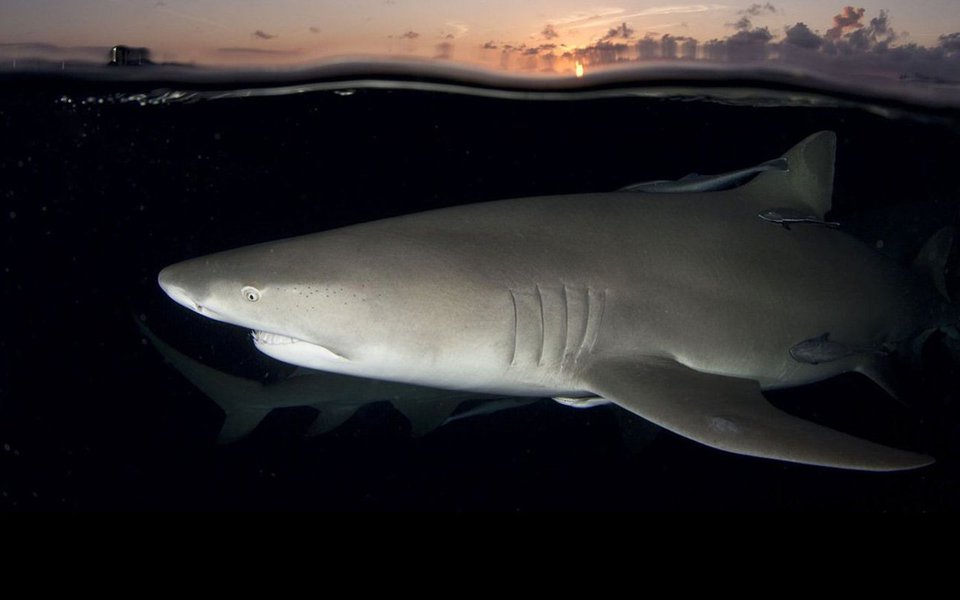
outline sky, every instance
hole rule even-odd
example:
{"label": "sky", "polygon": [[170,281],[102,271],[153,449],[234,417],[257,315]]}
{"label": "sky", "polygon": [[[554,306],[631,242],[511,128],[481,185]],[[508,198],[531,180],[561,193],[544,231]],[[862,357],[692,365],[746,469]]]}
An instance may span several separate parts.
{"label": "sky", "polygon": [[[960,49],[960,23],[960,0],[892,0],[855,2],[851,7],[834,0],[782,0],[760,3],[727,1],[692,4],[682,0],[615,0],[592,2],[566,0],[27,0],[2,0],[0,7],[0,61],[35,54],[92,54],[119,43],[150,48],[154,60],[216,65],[263,64],[289,65],[309,63],[335,56],[365,54],[449,59],[501,69],[561,73],[571,72],[577,62],[585,64],[663,58],[751,59],[807,52],[834,55],[900,48],[937,49],[948,54]],[[800,22],[804,27],[787,33]]]}

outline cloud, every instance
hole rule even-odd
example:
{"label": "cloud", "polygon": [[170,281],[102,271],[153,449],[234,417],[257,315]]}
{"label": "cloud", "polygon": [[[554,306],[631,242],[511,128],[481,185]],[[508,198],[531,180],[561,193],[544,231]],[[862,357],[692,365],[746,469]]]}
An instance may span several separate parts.
{"label": "cloud", "polygon": [[421,36],[420,35],[420,34],[411,30],[400,35],[399,37],[405,39],[415,39]]}
{"label": "cloud", "polygon": [[457,21],[449,21],[444,24],[448,27],[455,30],[452,37],[460,37],[464,35],[469,29],[465,23]]}
{"label": "cloud", "polygon": [[559,33],[555,29],[554,25],[548,23],[541,32],[541,35],[546,39],[553,39],[559,37]]}
{"label": "cloud", "polygon": [[661,38],[659,43],[660,57],[664,59],[695,59],[697,54],[698,41],[692,37],[684,36],[673,36],[669,34],[664,34]]}
{"label": "cloud", "polygon": [[589,62],[612,63],[622,62],[636,59],[638,52],[637,48],[634,44],[616,43],[608,41],[599,41],[593,48],[593,56]]}
{"label": "cloud", "polygon": [[938,38],[939,47],[951,53],[960,52],[960,31],[948,34],[940,35]]}
{"label": "cloud", "polygon": [[434,58],[441,59],[450,59],[452,56],[454,47],[452,43],[447,41],[444,41],[436,45],[435,49],[436,53]]}
{"label": "cloud", "polygon": [[764,16],[771,13],[775,14],[777,10],[770,2],[763,4],[755,3],[745,9],[736,12],[742,17],[735,22],[731,23],[726,23],[726,26],[731,27],[739,31],[750,31],[754,27],[750,17],[755,17]]}
{"label": "cloud", "polygon": [[724,62],[741,62],[762,60],[768,58],[768,43],[772,40],[773,36],[767,27],[739,30],[734,34],[722,40],[710,40],[704,44],[704,57],[709,60]]}
{"label": "cloud", "polygon": [[869,27],[867,29],[872,40],[879,44],[888,44],[894,41],[898,38],[898,34],[890,27],[889,20],[889,16],[887,10],[881,9],[879,12],[879,16],[871,19]]}
{"label": "cloud", "polygon": [[[67,50],[68,48],[49,43],[35,42],[22,43],[0,42],[0,48],[11,48],[20,49],[28,51],[33,51],[42,52]],[[108,48],[104,47],[105,51]]]}
{"label": "cloud", "polygon": [[678,58],[690,60],[693,60],[697,58],[698,40],[692,37],[686,36],[681,36],[676,38],[680,42]]}
{"label": "cloud", "polygon": [[27,60],[31,59],[65,61],[72,61],[105,63],[110,60],[110,48],[105,46],[63,46],[40,42],[26,42],[20,43],[0,42],[0,58],[7,59]]}
{"label": "cloud", "polygon": [[738,14],[747,15],[756,17],[765,14],[774,14],[778,12],[777,8],[769,2],[764,3],[763,5],[755,3],[745,9],[738,11]]}
{"label": "cloud", "polygon": [[669,14],[686,14],[706,12],[714,10],[721,10],[730,8],[726,5],[718,4],[696,4],[694,5],[672,5],[652,7],[647,9],[642,10],[630,16],[668,15]]}
{"label": "cloud", "polygon": [[225,30],[229,29],[223,23],[200,17],[190,13],[172,9],[164,3],[155,3],[155,8],[159,11],[177,18],[203,24]]}
{"label": "cloud", "polygon": [[[929,47],[902,43],[903,34],[896,32],[886,9],[870,14],[864,9],[846,6],[831,21],[829,34],[814,30],[803,21],[774,30],[768,27],[755,27],[756,18],[764,18],[776,11],[775,5],[758,3],[739,11],[733,32],[724,37],[703,42],[691,37],[647,32],[641,39],[628,24],[630,15],[620,10],[615,18],[594,15],[588,27],[594,32],[595,43],[578,48],[557,43],[548,43],[513,46],[492,40],[480,47],[503,50],[499,54],[502,68],[532,71],[569,71],[575,61],[590,66],[649,60],[689,60],[700,59],[733,64],[766,61],[849,82],[850,86],[859,86],[857,74],[862,72],[864,85],[878,85],[886,76],[890,86],[911,86],[922,93],[928,83],[947,84],[960,82],[960,31],[939,35],[937,46]],[[655,7],[647,10],[693,10],[692,5],[681,7]]]}
{"label": "cloud", "polygon": [[252,35],[255,37],[266,40],[273,39],[279,36],[273,34],[269,34],[261,30],[256,30]]}
{"label": "cloud", "polygon": [[736,43],[747,44],[765,44],[771,40],[773,36],[767,27],[755,28],[757,29],[743,30],[739,31],[727,39],[727,43],[738,44]]}
{"label": "cloud", "polygon": [[308,28],[311,33],[320,33],[321,30],[319,28],[311,26],[311,27]]}
{"label": "cloud", "polygon": [[[862,24],[863,9],[857,9],[851,15],[856,19],[845,21],[848,23],[841,28],[837,20],[841,15],[835,16],[835,26],[824,35],[823,51],[828,54],[836,54],[845,55],[868,52],[885,52],[899,36],[891,27],[888,12],[880,9],[878,16],[871,19],[868,25]],[[848,28],[848,32],[838,36],[836,31],[843,28]]]}
{"label": "cloud", "polygon": [[851,6],[845,6],[840,14],[835,15],[833,18],[834,26],[826,32],[825,38],[833,40],[838,39],[848,30],[857,29],[863,27],[861,20],[865,13],[865,8],[855,8]]}
{"label": "cloud", "polygon": [[661,39],[660,46],[661,44],[661,58],[670,59],[676,58],[677,52],[677,40],[668,34],[665,34]]}
{"label": "cloud", "polygon": [[290,56],[299,54],[299,51],[291,50],[284,50],[268,49],[248,47],[225,47],[223,48],[217,48],[217,52],[227,54],[246,54],[286,56]]}
{"label": "cloud", "polygon": [[682,14],[693,14],[721,10],[728,10],[730,6],[723,4],[712,4],[666,5],[656,6],[628,13],[622,8],[601,8],[589,12],[581,11],[562,17],[550,20],[556,25],[563,25],[568,27],[581,26],[591,28],[605,26],[637,17]]}
{"label": "cloud", "polygon": [[791,27],[786,27],[783,43],[801,48],[812,49],[818,49],[823,43],[822,38],[811,30],[804,22],[799,22]]}
{"label": "cloud", "polygon": [[626,39],[633,37],[635,30],[629,26],[626,22],[622,22],[619,26],[609,29],[607,33],[600,39],[605,40],[610,40],[619,38]]}
{"label": "cloud", "polygon": [[600,8],[590,12],[585,12],[581,11],[572,13],[559,18],[553,19],[552,23],[563,25],[578,25],[605,18],[614,15],[621,14],[626,11],[622,8]]}
{"label": "cloud", "polygon": [[637,43],[637,49],[639,60],[652,60],[658,58],[660,55],[660,44],[650,32],[646,36]]}

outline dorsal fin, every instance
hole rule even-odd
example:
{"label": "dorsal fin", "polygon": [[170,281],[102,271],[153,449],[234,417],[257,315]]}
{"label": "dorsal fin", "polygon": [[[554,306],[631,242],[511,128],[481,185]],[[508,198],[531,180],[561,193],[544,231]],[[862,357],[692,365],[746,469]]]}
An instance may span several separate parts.
{"label": "dorsal fin", "polygon": [[790,149],[783,157],[787,162],[787,171],[769,171],[761,173],[752,181],[744,186],[744,192],[770,206],[774,204],[792,206],[805,209],[808,213],[822,219],[832,206],[832,196],[836,142],[836,134],[831,131],[820,131],[809,136]]}

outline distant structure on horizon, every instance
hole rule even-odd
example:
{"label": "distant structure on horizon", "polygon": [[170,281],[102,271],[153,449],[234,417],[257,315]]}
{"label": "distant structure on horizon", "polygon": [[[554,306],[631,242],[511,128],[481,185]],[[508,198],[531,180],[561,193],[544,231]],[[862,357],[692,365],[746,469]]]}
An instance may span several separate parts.
{"label": "distant structure on horizon", "polygon": [[110,66],[138,66],[151,65],[155,64],[149,59],[150,52],[148,48],[142,47],[130,47],[123,45],[116,45],[111,50],[111,55]]}

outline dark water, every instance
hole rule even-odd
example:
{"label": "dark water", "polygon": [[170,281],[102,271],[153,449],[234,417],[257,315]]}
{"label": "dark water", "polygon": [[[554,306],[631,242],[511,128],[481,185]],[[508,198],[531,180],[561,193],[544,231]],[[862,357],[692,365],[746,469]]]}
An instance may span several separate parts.
{"label": "dark water", "polygon": [[957,362],[942,335],[932,338],[904,408],[857,374],[767,396],[784,409],[865,437],[937,456],[934,467],[899,474],[866,474],[784,464],[722,453],[664,432],[642,450],[625,444],[612,407],[578,411],[549,402],[448,425],[422,438],[411,438],[404,418],[383,405],[369,405],[335,432],[309,440],[301,435],[311,409],[276,410],[248,439],[228,447],[215,444],[221,416],[216,406],[167,364],[136,330],[134,314],[180,350],[219,369],[252,378],[277,379],[288,370],[255,351],[245,331],[191,314],[164,297],[154,281],[163,265],[215,251],[374,219],[458,204],[524,196],[613,190],[634,182],[732,170],[773,158],[813,131],[831,129],[839,135],[833,218],[889,255],[907,262],[932,232],[955,219],[960,192],[957,176],[960,137],[951,113],[890,117],[852,107],[755,106],[629,96],[572,100],[504,99],[406,89],[365,89],[161,104],[116,101],[151,90],[150,86],[8,78],[0,83],[0,269],[3,332],[0,336],[0,505],[5,510],[277,509],[532,510],[765,510],[824,509],[913,511],[954,509],[960,506]]}

